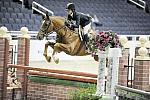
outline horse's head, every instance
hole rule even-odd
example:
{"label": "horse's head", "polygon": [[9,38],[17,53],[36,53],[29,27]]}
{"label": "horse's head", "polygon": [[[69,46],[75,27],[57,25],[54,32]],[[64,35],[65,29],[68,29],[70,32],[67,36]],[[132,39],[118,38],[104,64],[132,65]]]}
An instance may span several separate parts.
{"label": "horse's head", "polygon": [[37,39],[41,40],[44,39],[45,35],[46,36],[48,35],[46,34],[52,31],[53,31],[53,24],[48,15],[47,13],[44,17],[43,15],[43,20],[41,25],[40,28],[40,29],[37,35]]}

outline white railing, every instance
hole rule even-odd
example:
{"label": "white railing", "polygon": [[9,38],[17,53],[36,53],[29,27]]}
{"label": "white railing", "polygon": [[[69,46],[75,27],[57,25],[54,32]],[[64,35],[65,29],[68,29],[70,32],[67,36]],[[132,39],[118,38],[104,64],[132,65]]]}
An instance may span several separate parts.
{"label": "white railing", "polygon": [[[31,59],[33,60],[37,59],[35,60],[42,60],[44,59],[40,57],[43,55],[43,49],[44,48],[39,48],[39,46],[44,47],[42,46],[46,43],[44,42],[48,42],[47,41],[45,37],[44,40],[41,41],[37,40],[37,36],[36,38],[38,31],[28,31],[29,37],[30,35],[31,45],[32,45],[31,48],[31,52],[33,52],[33,54],[35,55],[31,55]],[[128,46],[130,49],[130,53],[129,51],[130,56],[130,60],[135,57],[135,54],[132,52],[135,52],[135,48],[140,46],[139,39],[140,36],[144,36],[142,35],[118,35],[121,36],[125,36],[129,39],[131,39],[128,42]],[[11,35],[12,39],[12,44],[16,43],[18,39],[18,38],[21,34],[21,32],[19,31],[8,31],[7,33]],[[50,41],[55,42],[56,38],[56,35],[58,34],[54,33],[52,35],[51,33],[48,37],[48,41]],[[150,47],[150,35],[144,35],[146,36],[148,40],[147,45],[148,46]],[[68,60],[68,58],[64,58],[64,56],[63,56],[64,54],[60,55],[62,56],[62,59],[67,60]],[[86,59],[91,59],[93,58],[89,58],[89,56],[83,58]],[[69,59],[74,59],[74,57],[69,56]],[[38,46],[34,47],[36,46],[34,45],[36,44],[40,44],[38,45]],[[35,51],[35,48],[38,49]],[[131,61],[130,64],[131,65],[132,65]],[[37,55],[36,57],[34,56]],[[36,52],[36,54],[34,54],[35,53]],[[52,53],[51,51],[50,53]]]}
{"label": "white railing", "polygon": [[[123,36],[126,36],[129,39],[128,41],[138,41],[138,39],[140,36],[143,36],[143,35],[123,35]],[[14,37],[18,37],[20,35],[20,31],[9,31],[7,33],[9,33],[10,35]],[[30,37],[36,37],[38,32],[38,31],[30,31],[28,32],[30,36]],[[54,33],[53,34],[50,34],[50,37],[53,37],[57,35]],[[149,41],[150,41],[150,35],[146,35]],[[122,36],[122,35],[119,35],[119,36]],[[130,38],[130,39],[129,38]]]}
{"label": "white railing", "polygon": [[125,86],[117,85],[116,86],[116,92],[117,96],[123,96],[127,98],[127,100],[149,100],[150,96],[150,92],[148,92],[141,90],[130,88]]}
{"label": "white railing", "polygon": [[[21,35],[20,31],[8,31],[7,33],[11,35],[12,39],[13,40],[17,40],[19,36],[20,35]],[[31,40],[37,40],[36,36],[37,36],[38,31],[29,31],[28,33],[29,35]],[[56,37],[56,33],[54,33],[50,34],[47,38],[49,40],[55,39]]]}
{"label": "white railing", "polygon": [[54,13],[54,12],[50,10],[38,3],[34,1],[33,0],[32,7],[32,11],[34,11],[34,10],[43,15],[45,15],[45,12],[47,12],[51,14],[53,17]]}
{"label": "white railing", "polygon": [[[143,35],[123,35],[123,36],[126,36],[129,39],[128,41],[138,41],[138,39],[140,36],[143,36]],[[149,39],[150,39],[150,35],[144,35],[147,36],[148,40],[150,41]],[[122,35],[119,35],[119,36],[122,36]],[[131,38],[129,39],[129,38]],[[131,40],[130,39],[131,39]]]}

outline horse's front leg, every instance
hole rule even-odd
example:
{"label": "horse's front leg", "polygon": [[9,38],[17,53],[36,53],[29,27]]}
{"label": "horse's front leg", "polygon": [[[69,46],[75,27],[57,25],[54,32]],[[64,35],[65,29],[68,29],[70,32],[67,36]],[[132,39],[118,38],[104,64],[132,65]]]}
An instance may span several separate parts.
{"label": "horse's front leg", "polygon": [[47,62],[50,62],[51,61],[51,57],[47,55],[48,45],[49,47],[49,43],[48,41],[45,45],[44,49],[44,53],[43,54],[45,57]]}
{"label": "horse's front leg", "polygon": [[67,53],[71,51],[71,48],[68,47],[71,47],[66,44],[58,43],[57,42],[54,46],[54,49],[52,55],[54,61],[57,65],[59,63],[59,59],[57,55],[59,53],[62,51],[66,52]]}
{"label": "horse's front leg", "polygon": [[47,51],[49,42],[48,42],[45,44],[44,51],[43,55],[46,57],[47,55]]}
{"label": "horse's front leg", "polygon": [[48,56],[47,52],[48,50],[48,46],[52,46],[50,47],[54,48],[54,44],[56,43],[47,42],[45,45],[44,51],[43,55],[44,55],[48,63],[49,62],[51,61],[51,56]]}

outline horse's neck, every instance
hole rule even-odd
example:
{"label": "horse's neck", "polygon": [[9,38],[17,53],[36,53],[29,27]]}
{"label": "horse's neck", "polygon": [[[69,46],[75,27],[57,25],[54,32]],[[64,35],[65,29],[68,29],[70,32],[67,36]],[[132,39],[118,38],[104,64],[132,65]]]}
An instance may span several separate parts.
{"label": "horse's neck", "polygon": [[64,24],[65,26],[64,21],[65,21],[63,17],[55,16],[49,18],[51,19],[51,20],[54,26],[53,25],[54,29],[54,32],[55,30],[57,34],[60,35],[64,35],[64,30],[65,32]]}
{"label": "horse's neck", "polygon": [[52,16],[54,17],[50,17],[50,18],[52,21],[54,25],[54,27],[59,27],[64,26],[64,18],[62,17],[56,16]]}
{"label": "horse's neck", "polygon": [[[61,36],[63,35],[64,36],[73,36],[71,35],[75,36],[72,34],[75,34],[75,32],[74,32],[68,28],[66,28],[64,23],[65,21],[66,20],[62,17],[55,16],[51,17],[51,19],[53,23],[54,26],[54,30],[60,30],[56,33]],[[67,32],[67,34],[65,33]],[[68,30],[69,31],[67,31],[67,30]]]}

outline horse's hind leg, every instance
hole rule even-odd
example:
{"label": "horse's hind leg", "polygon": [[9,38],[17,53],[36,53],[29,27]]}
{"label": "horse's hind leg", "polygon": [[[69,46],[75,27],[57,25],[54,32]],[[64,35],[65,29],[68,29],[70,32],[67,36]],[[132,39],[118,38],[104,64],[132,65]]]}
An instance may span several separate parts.
{"label": "horse's hind leg", "polygon": [[47,56],[47,52],[48,46],[48,42],[45,44],[44,51],[43,55],[46,56]]}

